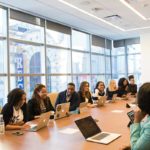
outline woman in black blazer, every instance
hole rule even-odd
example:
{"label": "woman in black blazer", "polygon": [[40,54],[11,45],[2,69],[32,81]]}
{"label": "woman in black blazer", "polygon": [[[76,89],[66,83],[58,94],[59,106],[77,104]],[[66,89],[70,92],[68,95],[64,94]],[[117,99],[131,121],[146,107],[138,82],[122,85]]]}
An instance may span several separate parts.
{"label": "woman in black blazer", "polygon": [[37,84],[34,90],[32,97],[33,98],[29,100],[28,103],[28,119],[31,120],[38,118],[39,118],[39,116],[43,113],[50,111],[54,111],[54,109],[51,103],[50,99],[47,95],[47,90],[45,85],[41,84]]}

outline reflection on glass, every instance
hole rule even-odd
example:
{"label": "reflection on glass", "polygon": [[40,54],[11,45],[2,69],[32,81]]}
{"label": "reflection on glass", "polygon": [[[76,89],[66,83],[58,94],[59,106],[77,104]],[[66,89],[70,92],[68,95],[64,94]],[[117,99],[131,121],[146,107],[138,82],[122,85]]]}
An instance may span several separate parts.
{"label": "reflection on glass", "polygon": [[7,41],[3,40],[1,41],[0,42],[0,73],[7,73],[7,55],[6,42]]}
{"label": "reflection on glass", "polygon": [[49,74],[52,73],[71,73],[71,51],[67,50],[63,50],[57,49],[48,48],[47,51],[47,71]]}
{"label": "reflection on glass", "polygon": [[132,45],[128,45],[127,48],[127,53],[130,54],[140,53],[141,52],[140,45],[141,44],[134,44]]}
{"label": "reflection on glass", "polygon": [[95,88],[97,82],[102,81],[105,83],[105,75],[92,75],[91,78],[91,91],[94,92],[94,88]]}
{"label": "reflection on glass", "polygon": [[141,55],[139,54],[135,55],[128,55],[128,72],[131,73],[140,73],[141,71]]}
{"label": "reflection on glass", "polygon": [[126,73],[126,68],[125,65],[126,67],[125,62],[125,56],[112,56],[112,70],[113,74]]}
{"label": "reflection on glass", "polygon": [[112,55],[124,55],[125,53],[125,47],[120,47],[112,49]]}
{"label": "reflection on glass", "polygon": [[59,46],[67,48],[70,48],[70,35],[55,31],[47,29],[46,32],[47,40],[47,44],[54,45],[55,46]]}
{"label": "reflection on glass", "polygon": [[45,60],[44,47],[42,46],[35,46],[23,44],[15,42],[11,42],[10,45],[10,72],[13,73],[20,74],[24,73],[28,73],[32,74],[34,73],[38,74],[45,73]]}
{"label": "reflection on glass", "polygon": [[105,73],[107,74],[111,74],[111,66],[110,57],[109,56],[105,56],[106,64],[106,69]]}
{"label": "reflection on glass", "polygon": [[97,72],[97,74],[104,73],[105,73],[105,57],[102,55],[92,55],[91,59],[92,69],[92,73],[96,74]]}
{"label": "reflection on glass", "polygon": [[33,93],[33,92],[35,85],[41,83],[45,85],[46,84],[45,81],[45,76],[13,76],[12,78],[11,76],[10,85],[11,90],[18,87],[19,88],[24,89],[27,95],[27,99],[30,99]]}
{"label": "reflection on glass", "polygon": [[10,19],[9,25],[9,29],[10,37],[16,39],[27,41],[35,42],[40,43],[44,43],[44,28],[39,26],[34,25],[27,23],[12,19]]}
{"label": "reflection on glass", "polygon": [[110,49],[105,49],[105,55],[110,55]]}
{"label": "reflection on glass", "polygon": [[91,50],[92,52],[100,54],[104,54],[105,52],[105,48],[92,45]]}
{"label": "reflection on glass", "polygon": [[82,32],[77,31],[73,30],[72,31],[72,48],[78,50],[89,51],[89,42],[90,44],[89,39],[89,35]]}
{"label": "reflection on glass", "polygon": [[0,9],[0,36],[6,36],[7,34],[7,27],[6,14],[6,10],[5,10],[1,8]]}
{"label": "reflection on glass", "polygon": [[4,107],[4,105],[7,101],[8,87],[7,77],[4,77],[0,76],[0,107],[1,109],[3,105]]}
{"label": "reflection on glass", "polygon": [[49,92],[58,92],[66,90],[67,86],[68,83],[71,82],[71,76],[48,76],[47,79],[47,83],[48,87],[47,87]]}
{"label": "reflection on glass", "polygon": [[[74,74],[73,78],[73,82],[74,82],[76,86],[76,89],[78,92],[81,82],[86,81],[90,82],[88,83],[90,84],[91,82],[90,75],[79,75],[75,76]],[[90,86],[91,86],[92,85],[90,85]]]}
{"label": "reflection on glass", "polygon": [[90,73],[90,54],[77,52],[72,52],[72,57],[73,63],[72,61],[73,67],[73,73]]}

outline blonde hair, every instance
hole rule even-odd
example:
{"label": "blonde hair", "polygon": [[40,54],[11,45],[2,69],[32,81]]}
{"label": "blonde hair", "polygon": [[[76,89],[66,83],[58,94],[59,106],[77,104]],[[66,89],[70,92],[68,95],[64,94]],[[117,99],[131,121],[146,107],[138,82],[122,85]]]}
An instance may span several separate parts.
{"label": "blonde hair", "polygon": [[109,91],[116,91],[117,89],[117,85],[115,80],[110,80],[108,88],[109,88]]}

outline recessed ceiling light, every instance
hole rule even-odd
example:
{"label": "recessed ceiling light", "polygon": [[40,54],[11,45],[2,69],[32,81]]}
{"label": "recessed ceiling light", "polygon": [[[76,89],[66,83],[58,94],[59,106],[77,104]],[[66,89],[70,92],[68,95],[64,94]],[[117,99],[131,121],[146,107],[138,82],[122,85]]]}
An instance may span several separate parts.
{"label": "recessed ceiling light", "polygon": [[86,11],[84,11],[84,10],[77,7],[63,0],[57,0],[60,2],[66,5],[79,11],[91,17],[101,21],[102,22],[103,22],[109,25],[118,29],[122,31],[126,31],[124,29],[111,23],[107,21],[92,14]]}
{"label": "recessed ceiling light", "polygon": [[[140,30],[145,29],[149,29],[150,27],[150,26],[144,27],[134,28],[126,30],[116,25],[114,25],[114,24],[109,22],[104,19],[98,17],[86,11],[84,11],[84,10],[79,8],[74,5],[69,3],[64,0],[57,0],[60,2],[66,5],[79,11],[82,12],[82,13],[87,15],[100,21],[107,24],[108,25],[109,25],[115,28],[125,32],[125,31],[129,32],[130,31]],[[119,0],[123,2],[125,0]],[[147,18],[149,19],[145,19],[148,20],[150,19],[150,18]],[[131,7],[129,4],[128,5]]]}

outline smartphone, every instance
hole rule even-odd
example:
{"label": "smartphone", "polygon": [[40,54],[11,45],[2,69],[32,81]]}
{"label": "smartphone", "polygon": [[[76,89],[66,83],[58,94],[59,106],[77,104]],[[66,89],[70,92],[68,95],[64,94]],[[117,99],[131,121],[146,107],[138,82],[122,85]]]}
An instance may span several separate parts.
{"label": "smartphone", "polygon": [[16,131],[11,134],[18,136],[25,134],[24,133],[20,131]]}
{"label": "smartphone", "polygon": [[134,121],[134,111],[133,110],[127,113],[127,114],[129,118],[131,123],[135,122]]}

